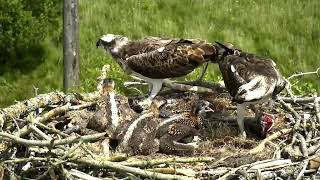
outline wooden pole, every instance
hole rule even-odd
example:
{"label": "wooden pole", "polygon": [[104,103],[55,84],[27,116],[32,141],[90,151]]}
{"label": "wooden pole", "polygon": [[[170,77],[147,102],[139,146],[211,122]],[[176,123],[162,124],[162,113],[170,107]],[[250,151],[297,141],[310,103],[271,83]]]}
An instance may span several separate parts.
{"label": "wooden pole", "polygon": [[63,52],[64,54],[64,90],[66,91],[72,87],[74,87],[79,86],[80,82],[79,80],[80,72],[79,46],[79,40],[78,17],[78,0],[64,0],[63,10],[64,14],[63,20],[64,26],[63,24],[64,40]]}

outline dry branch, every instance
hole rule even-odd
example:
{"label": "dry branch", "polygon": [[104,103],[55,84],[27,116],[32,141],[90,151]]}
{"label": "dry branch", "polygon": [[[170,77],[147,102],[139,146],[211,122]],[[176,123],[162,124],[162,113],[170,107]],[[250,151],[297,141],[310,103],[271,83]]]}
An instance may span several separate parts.
{"label": "dry branch", "polygon": [[60,92],[53,92],[46,94],[42,94],[28,100],[15,104],[3,109],[0,109],[0,128],[2,128],[5,122],[10,119],[19,118],[21,115],[30,113],[30,112],[34,111],[39,108],[45,107],[49,105],[52,105],[60,103],[64,101],[64,97],[65,97],[64,93]]}
{"label": "dry branch", "polygon": [[[54,109],[53,109],[46,113],[42,116],[40,116],[34,119],[33,122],[29,122],[32,123],[45,123],[52,118],[64,113],[68,112],[67,111],[80,109],[92,106],[96,103],[94,102],[87,102],[89,103],[79,104],[81,105],[71,106],[70,102],[69,104],[68,102],[66,105],[58,107]],[[22,137],[27,135],[30,133],[30,129],[27,125],[20,130],[20,134],[17,136]]]}
{"label": "dry branch", "polygon": [[315,99],[319,100],[320,98],[320,97],[295,97],[295,99],[293,99],[290,97],[285,97],[282,96],[278,98],[280,99],[287,103],[301,103],[303,104],[308,103],[312,103],[316,100]]}
{"label": "dry branch", "polygon": [[148,160],[146,161],[139,161],[127,162],[123,162],[120,164],[127,166],[138,167],[143,168],[150,167],[161,164],[176,163],[187,163],[204,162],[211,162],[215,159],[214,158],[208,157],[192,157],[188,158],[179,157],[175,158],[159,159]]}
{"label": "dry branch", "polygon": [[[170,88],[174,90],[182,91],[186,91],[200,93],[213,93],[213,90],[205,87],[199,86],[190,85],[179,83],[174,82],[167,79],[165,79],[163,83],[163,85]],[[124,83],[125,87],[141,85],[148,85],[148,83],[140,82],[126,82]]]}
{"label": "dry branch", "polygon": [[19,144],[21,144],[27,146],[42,146],[49,147],[49,146],[53,147],[57,145],[62,145],[67,144],[76,143],[80,141],[87,142],[94,141],[98,140],[102,138],[107,134],[105,133],[100,133],[91,135],[81,136],[71,136],[64,139],[58,140],[45,141],[39,140],[29,140],[18,137],[7,133],[1,132],[0,133],[0,137],[4,137],[9,138],[13,141]]}
{"label": "dry branch", "polygon": [[292,131],[291,127],[290,129],[283,129],[275,133],[274,133],[263,140],[259,143],[259,145],[249,151],[250,154],[255,154],[263,151],[265,148],[266,143],[275,139],[278,138],[283,135],[288,134]]}
{"label": "dry branch", "polygon": [[320,99],[319,101],[320,98],[317,98],[317,96],[315,93],[314,102],[314,106],[316,117],[317,122],[320,123],[320,110],[319,103]]}
{"label": "dry branch", "polygon": [[308,156],[308,151],[306,141],[304,137],[299,133],[297,133],[297,138],[299,139],[300,143],[301,151],[304,158],[307,158]]}
{"label": "dry branch", "polygon": [[315,70],[317,71],[310,72],[306,72],[298,73],[294,74],[287,78],[289,80],[295,77],[297,77],[307,75],[314,74],[318,74],[319,70],[320,72],[320,67]]}
{"label": "dry branch", "polygon": [[283,107],[290,112],[292,112],[290,113],[294,116],[296,123],[295,121],[294,129],[297,130],[300,126],[300,125],[302,118],[291,106],[286,103],[281,99],[278,98],[278,100]]}
{"label": "dry branch", "polygon": [[81,158],[73,161],[75,162],[100,168],[110,168],[117,171],[135,174],[146,178],[153,178],[162,180],[168,180],[172,179],[179,180],[192,179],[194,178],[189,178],[184,176],[172,175],[163,174],[154,172],[151,172],[147,170],[144,170],[132,167],[125,166],[118,163],[111,162],[107,161],[98,161],[91,159],[87,159]]}

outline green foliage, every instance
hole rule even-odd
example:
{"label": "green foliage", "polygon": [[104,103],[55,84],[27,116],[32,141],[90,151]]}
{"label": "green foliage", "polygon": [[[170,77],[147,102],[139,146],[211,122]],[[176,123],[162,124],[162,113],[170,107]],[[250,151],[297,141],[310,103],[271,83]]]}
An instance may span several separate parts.
{"label": "green foliage", "polygon": [[[42,50],[41,49],[40,43],[47,35],[52,24],[56,24],[59,22],[61,9],[57,0],[51,1],[53,0],[0,0],[0,32],[0,54],[2,54],[0,61],[2,65],[13,67],[19,66],[19,64],[23,64],[20,60],[27,54],[33,55]],[[4,70],[4,66],[2,66],[2,71]],[[31,51],[30,53],[27,51]]]}
{"label": "green foliage", "polygon": [[[315,71],[320,65],[320,0],[303,1],[299,0],[266,1],[258,0],[137,0],[79,0],[81,76],[81,91],[93,91],[96,87],[96,78],[99,74],[101,67],[105,64],[111,64],[111,76],[116,79],[118,92],[125,93],[130,91],[124,88],[122,83],[130,78],[125,74],[102,49],[97,49],[94,44],[100,36],[107,33],[124,34],[132,38],[141,38],[147,36],[178,37],[206,39],[211,42],[217,41],[230,42],[244,50],[273,58],[283,75],[287,77],[297,72]],[[5,6],[5,13],[15,8],[23,11],[16,12],[20,16],[32,18],[32,27],[28,25],[30,35],[24,34],[20,37],[33,37],[46,29],[47,35],[42,43],[43,48],[24,56],[18,60],[32,64],[43,61],[41,65],[32,66],[27,68],[33,70],[25,73],[20,70],[18,75],[7,68],[6,72],[0,75],[0,104],[12,104],[14,99],[18,100],[27,98],[33,95],[32,85],[39,87],[39,93],[62,88],[62,39],[61,30],[62,16],[57,23],[53,18],[62,11],[61,4],[57,5],[58,0],[49,3],[47,9],[42,7],[51,0],[25,0],[23,5],[16,5],[23,0],[0,0],[1,9]],[[294,93],[305,94],[316,91],[320,94],[320,78],[314,74],[293,79]],[[204,79],[214,81],[221,80],[220,72],[215,64],[211,64]],[[44,17],[52,18],[55,23],[50,20],[42,20],[33,16],[41,17],[41,15],[32,13],[25,8],[43,10]],[[184,79],[194,79],[199,73],[198,69]],[[49,21],[52,26],[35,26]],[[20,24],[28,24],[31,20],[23,20]],[[26,68],[28,63],[16,63]],[[44,38],[43,33],[34,41]],[[5,19],[10,17],[0,14],[0,17]],[[60,6],[61,8],[52,9],[48,7]],[[19,31],[19,27],[12,29],[12,31]],[[11,20],[5,20],[12,24],[16,24]],[[3,2],[9,4],[3,6]],[[13,43],[9,39],[7,43]]]}
{"label": "green foliage", "polygon": [[61,16],[62,8],[60,0],[0,0],[0,105],[12,104],[14,99],[18,100],[33,96],[33,86],[40,87],[41,91],[47,91],[59,88],[59,82],[57,80],[59,77],[59,67],[63,64],[58,64],[58,58],[62,49],[58,47],[61,42],[61,32],[62,27]]}

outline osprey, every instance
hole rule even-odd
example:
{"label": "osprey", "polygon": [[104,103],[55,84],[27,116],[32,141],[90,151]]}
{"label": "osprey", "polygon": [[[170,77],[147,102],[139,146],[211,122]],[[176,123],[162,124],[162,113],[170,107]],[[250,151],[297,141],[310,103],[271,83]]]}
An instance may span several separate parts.
{"label": "osprey", "polygon": [[[267,58],[244,52],[241,52],[241,50],[234,49],[231,44],[226,46],[218,42],[216,42],[220,47],[224,49],[224,53],[219,53],[221,56],[217,60],[221,72],[223,77],[226,88],[237,104],[237,120],[241,135],[246,138],[246,134],[244,130],[244,121],[245,109],[247,105],[252,105],[264,102],[275,96],[282,91],[285,87],[287,83],[283,76],[279,72],[276,68],[276,65],[273,60]],[[266,114],[264,117],[270,119],[265,122],[269,122],[271,117]]]}
{"label": "osprey", "polygon": [[149,106],[154,98],[158,93],[161,90],[164,79],[183,76],[188,74],[198,67],[202,64],[211,60],[216,54],[216,50],[215,46],[204,41],[192,39],[174,39],[154,37],[150,37],[138,40],[129,40],[127,37],[120,35],[107,34],[102,36],[96,43],[97,47],[102,45],[106,51],[109,52],[116,61],[122,68],[126,72],[144,80],[149,83],[152,87],[151,93],[147,99],[139,104],[144,107]]}

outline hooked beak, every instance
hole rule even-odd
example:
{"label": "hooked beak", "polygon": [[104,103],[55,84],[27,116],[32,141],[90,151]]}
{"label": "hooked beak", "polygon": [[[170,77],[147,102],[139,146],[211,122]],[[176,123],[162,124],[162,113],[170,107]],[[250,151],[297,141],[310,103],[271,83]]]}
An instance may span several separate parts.
{"label": "hooked beak", "polygon": [[219,42],[215,41],[219,46],[225,49],[228,53],[233,54],[234,54],[234,50],[227,47],[223,44]]}
{"label": "hooked beak", "polygon": [[99,48],[97,47],[101,46],[103,41],[100,39],[96,42],[96,47]]}

